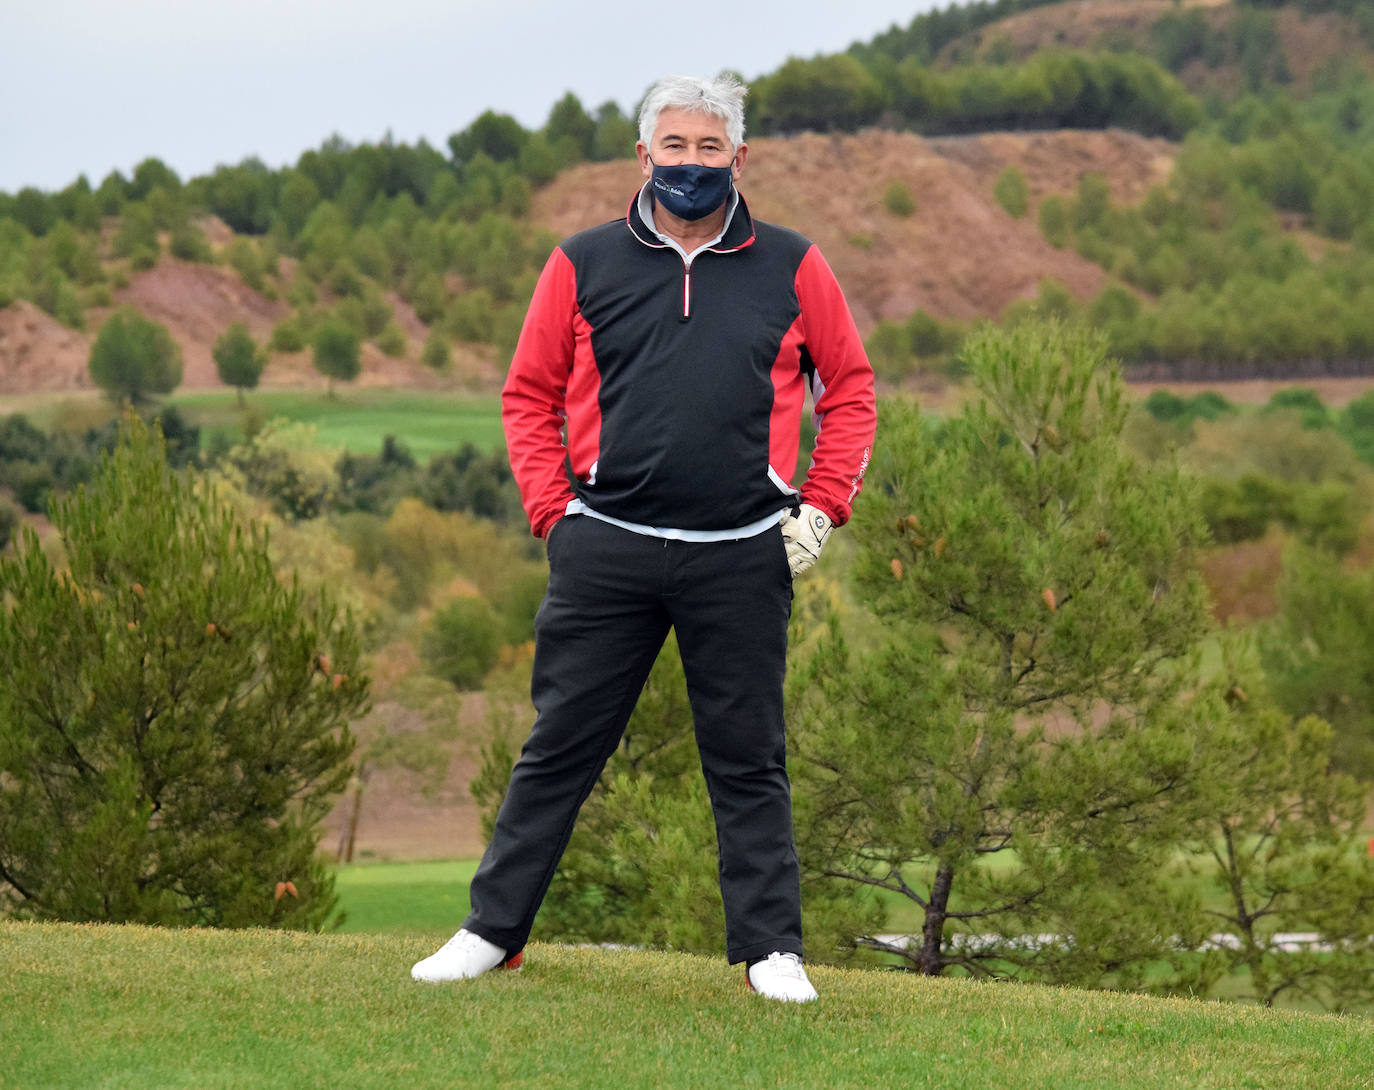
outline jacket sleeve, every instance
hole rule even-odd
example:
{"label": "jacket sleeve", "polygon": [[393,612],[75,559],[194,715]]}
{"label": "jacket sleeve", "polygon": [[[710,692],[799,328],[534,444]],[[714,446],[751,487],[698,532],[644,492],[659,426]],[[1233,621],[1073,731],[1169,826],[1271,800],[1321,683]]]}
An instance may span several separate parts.
{"label": "jacket sleeve", "polygon": [[806,349],[815,367],[812,385],[817,436],[812,461],[801,490],[801,500],[824,511],[838,527],[848,520],[870,459],[876,426],[876,409],[873,373],[846,301],[831,270],[818,248],[813,245],[801,262],[796,275],[796,291],[800,303]]}
{"label": "jacket sleeve", "polygon": [[573,322],[576,311],[576,290],[574,266],[560,247],[555,249],[546,263],[535,288],[502,392],[502,420],[511,467],[533,535],[543,537],[573,497],[565,468],[566,452],[564,433],[566,388],[574,356]]}

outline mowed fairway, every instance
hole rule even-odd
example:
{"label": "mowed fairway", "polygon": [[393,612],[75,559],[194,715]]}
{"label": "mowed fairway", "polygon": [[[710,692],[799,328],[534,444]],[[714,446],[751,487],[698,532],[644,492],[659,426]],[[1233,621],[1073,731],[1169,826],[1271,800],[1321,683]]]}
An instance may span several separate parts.
{"label": "mowed fairway", "polygon": [[[437,453],[455,450],[467,441],[487,451],[503,444],[497,396],[367,388],[339,390],[333,399],[320,392],[254,391],[247,396],[247,407],[257,418],[267,420],[279,417],[314,425],[322,445],[342,448],[356,454],[377,454],[388,434],[401,441],[421,464]],[[167,401],[208,432],[223,432],[237,441],[242,437],[243,413],[233,392],[215,391],[180,394]]]}
{"label": "mowed fairway", "polygon": [[0,924],[0,1032],[5,1044],[0,1086],[136,1088],[467,1087],[841,1088],[926,1087],[944,1090],[1140,1090],[1153,1087],[1347,1090],[1374,1085],[1374,1033],[1364,1019],[1026,986],[925,979],[905,974],[814,967],[820,1002],[803,1006],[767,1003],[746,991],[741,972],[720,960],[686,955],[537,945],[528,949],[525,969],[450,986],[417,985],[407,977],[410,963],[431,951],[429,942],[413,937],[159,930],[127,926],[8,924]]}
{"label": "mowed fairway", "polygon": [[346,933],[426,934],[445,940],[461,925],[469,912],[468,887],[478,862],[474,860],[395,863],[371,863],[340,866],[337,875],[336,888],[345,918],[339,930]]}

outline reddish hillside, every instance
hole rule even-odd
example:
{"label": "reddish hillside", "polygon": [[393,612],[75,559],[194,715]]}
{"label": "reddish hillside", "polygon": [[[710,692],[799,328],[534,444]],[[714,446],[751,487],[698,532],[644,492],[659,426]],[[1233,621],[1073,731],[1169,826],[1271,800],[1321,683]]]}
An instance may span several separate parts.
{"label": "reddish hillside", "polygon": [[[1167,180],[1175,150],[1170,143],[1113,130],[1102,132],[1044,132],[927,139],[908,133],[870,131],[855,135],[805,135],[751,142],[749,162],[740,186],[756,216],[796,228],[819,243],[845,289],[860,328],[866,333],[880,319],[903,319],[919,308],[946,319],[994,316],[1013,300],[1034,296],[1040,279],[1055,277],[1081,298],[1101,289],[1104,271],[1074,253],[1055,249],[1042,238],[1033,214],[1015,221],[992,199],[993,181],[1004,167],[1015,164],[1028,179],[1033,207],[1049,192],[1071,193],[1084,172],[1104,173],[1118,201],[1137,202],[1150,185]],[[641,178],[637,163],[615,162],[577,166],[536,196],[533,215],[560,236],[623,214]],[[895,181],[906,185],[916,202],[916,213],[906,219],[885,210],[882,194]]]}
{"label": "reddish hillside", "polygon": [[[223,266],[190,263],[164,256],[153,269],[132,273],[128,285],[115,293],[115,304],[130,305],[167,328],[183,352],[183,389],[219,387],[212,351],[215,340],[235,321],[245,322],[256,340],[265,344],[275,324],[292,312],[288,303],[270,300],[247,286],[235,272]],[[21,300],[0,311],[0,394],[91,389],[87,365],[93,337],[113,308],[94,309],[87,314],[88,332],[73,332],[27,301]],[[427,330],[409,305],[394,295],[389,296],[398,324],[409,340],[404,357],[391,360],[370,342],[363,345],[360,385],[434,388],[446,381],[418,361]],[[308,352],[274,354],[262,380],[263,386],[324,387],[326,380],[313,369]],[[501,378],[487,350],[464,346],[457,349],[458,373],[477,386],[494,386]]]}
{"label": "reddish hillside", "polygon": [[[996,315],[1011,301],[1033,295],[1041,278],[1055,277],[1081,298],[1099,291],[1104,272],[1072,252],[1056,250],[1043,241],[1033,214],[1017,221],[992,200],[993,180],[1006,165],[1015,164],[1029,181],[1033,208],[1048,192],[1071,193],[1083,172],[1096,171],[1106,175],[1118,200],[1136,202],[1150,185],[1168,178],[1174,146],[1120,131],[998,134],[927,140],[909,133],[871,131],[855,135],[809,135],[755,141],[742,187],[758,217],[794,227],[818,241],[845,288],[861,330],[867,333],[879,319],[903,319],[919,308],[946,319]],[[218,385],[211,352],[214,341],[232,321],[243,320],[261,342],[291,309],[249,288],[226,266],[188,263],[164,256],[154,268],[133,274],[114,302],[131,304],[167,327],[182,348],[186,389]],[[108,311],[91,311],[86,334],[71,332],[34,307],[22,301],[0,312],[0,393],[89,387],[86,365],[91,339]],[[633,160],[577,166],[536,195],[531,218],[561,236],[622,214],[642,178]],[[388,359],[369,343],[364,349],[362,384],[435,387],[441,380],[417,361],[426,330],[406,304],[392,297],[398,322],[410,341],[404,359]],[[267,385],[323,385],[305,353],[274,356],[262,382]],[[501,378],[488,353],[465,348],[457,370],[466,383],[493,388]],[[906,185],[916,202],[916,213],[904,218],[885,210],[882,193],[895,181]],[[216,225],[212,239],[221,246],[232,237],[224,225]]]}
{"label": "reddish hillside", "polygon": [[51,316],[25,300],[18,300],[0,311],[0,393],[13,394],[44,390],[67,390],[90,386],[87,370],[90,342],[86,335],[66,329]]}
{"label": "reddish hillside", "polygon": [[[291,307],[286,302],[271,302],[245,285],[240,277],[228,267],[188,263],[165,256],[154,268],[133,275],[128,286],[115,294],[116,303],[133,305],[146,316],[166,326],[181,347],[183,359],[183,386],[194,388],[216,385],[218,380],[211,353],[215,340],[236,320],[246,323],[255,339],[262,343],[270,336],[273,325],[291,313]],[[91,326],[96,329],[105,315],[92,313]]]}

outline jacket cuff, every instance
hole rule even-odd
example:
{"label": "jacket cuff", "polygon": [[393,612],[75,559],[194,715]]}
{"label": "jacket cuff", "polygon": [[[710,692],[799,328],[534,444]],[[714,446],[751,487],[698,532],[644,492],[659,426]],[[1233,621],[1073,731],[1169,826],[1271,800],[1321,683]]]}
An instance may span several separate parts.
{"label": "jacket cuff", "polygon": [[837,505],[824,498],[809,494],[803,489],[800,498],[800,502],[816,508],[829,517],[834,528],[844,525],[848,521],[850,510],[847,506],[843,507]]}

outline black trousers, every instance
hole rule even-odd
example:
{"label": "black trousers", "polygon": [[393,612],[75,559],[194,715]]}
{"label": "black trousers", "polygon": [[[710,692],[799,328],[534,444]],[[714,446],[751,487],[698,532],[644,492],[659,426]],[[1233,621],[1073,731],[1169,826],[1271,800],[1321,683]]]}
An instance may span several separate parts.
{"label": "black trousers", "polygon": [[535,620],[536,642],[531,691],[537,719],[517,761],[491,840],[472,882],[468,929],[513,954],[522,949],[582,806],[618,742],[670,627],[675,628],[693,713],[696,738],[716,824],[728,957],[732,964],[783,950],[801,955],[800,886],[785,758],[783,683],[792,587],[781,534],[777,529],[735,541],[692,543],[640,535],[588,516],[573,515],[556,523],[548,542],[551,581]]}

